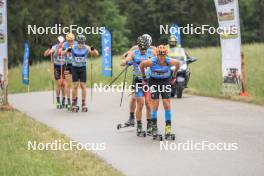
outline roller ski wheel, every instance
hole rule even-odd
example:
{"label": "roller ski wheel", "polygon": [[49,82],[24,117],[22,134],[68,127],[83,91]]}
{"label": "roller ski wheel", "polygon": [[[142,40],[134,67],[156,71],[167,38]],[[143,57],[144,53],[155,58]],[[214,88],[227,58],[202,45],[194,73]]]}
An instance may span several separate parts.
{"label": "roller ski wheel", "polygon": [[153,136],[153,140],[155,140],[162,141],[163,139],[162,135],[158,134],[154,135]]}
{"label": "roller ski wheel", "polygon": [[77,106],[73,106],[71,109],[71,111],[77,113],[79,111],[79,107]]}
{"label": "roller ski wheel", "polygon": [[146,137],[146,132],[144,131],[139,131],[141,132],[137,132],[137,136],[140,137]]}
{"label": "roller ski wheel", "polygon": [[88,108],[86,106],[82,106],[82,112],[88,112]]}
{"label": "roller ski wheel", "polygon": [[122,124],[118,124],[117,126],[117,130],[121,129],[122,128]]}
{"label": "roller ski wheel", "polygon": [[165,140],[175,140],[175,134],[165,134]]}
{"label": "roller ski wheel", "polygon": [[137,124],[137,136],[140,137],[146,137],[146,133],[143,129],[142,131],[142,124]]}

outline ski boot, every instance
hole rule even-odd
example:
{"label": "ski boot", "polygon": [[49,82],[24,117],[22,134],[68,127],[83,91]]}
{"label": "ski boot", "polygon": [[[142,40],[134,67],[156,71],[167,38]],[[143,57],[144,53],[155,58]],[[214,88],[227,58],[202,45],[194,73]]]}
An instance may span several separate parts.
{"label": "ski boot", "polygon": [[175,140],[175,133],[174,135],[171,131],[171,124],[166,124],[165,131],[165,139],[168,140]]}
{"label": "ski boot", "polygon": [[61,103],[62,109],[66,108],[65,99],[64,97],[62,100],[62,105]]}
{"label": "ski boot", "polygon": [[158,130],[157,125],[158,124],[154,123],[152,125],[152,132],[153,140],[155,140],[162,141],[163,139],[162,135],[158,134]]}
{"label": "ski boot", "polygon": [[137,125],[137,136],[142,137],[146,137],[146,132],[142,130],[142,125],[143,124],[139,123]]}
{"label": "ski boot", "polygon": [[57,101],[56,106],[57,109],[62,109],[62,106],[59,101],[58,103]]}
{"label": "ski boot", "polygon": [[73,100],[72,103],[71,111],[74,112],[78,112],[79,110],[79,106],[77,104],[77,99],[75,100]]}
{"label": "ski boot", "polygon": [[134,127],[135,123],[135,122],[134,118],[129,118],[128,121],[123,124],[118,124],[117,126],[117,130],[121,129],[119,128],[133,127]]}
{"label": "ski boot", "polygon": [[68,111],[71,111],[72,107],[71,109],[71,104],[67,104],[66,107]]}
{"label": "ski boot", "polygon": [[88,109],[86,105],[84,104],[82,104],[82,112],[88,112]]}
{"label": "ski boot", "polygon": [[147,123],[147,134],[148,136],[152,136],[152,123],[153,122],[149,121]]}
{"label": "ski boot", "polygon": [[73,105],[71,109],[72,112],[76,112],[76,114],[79,110],[79,107],[77,105]]}

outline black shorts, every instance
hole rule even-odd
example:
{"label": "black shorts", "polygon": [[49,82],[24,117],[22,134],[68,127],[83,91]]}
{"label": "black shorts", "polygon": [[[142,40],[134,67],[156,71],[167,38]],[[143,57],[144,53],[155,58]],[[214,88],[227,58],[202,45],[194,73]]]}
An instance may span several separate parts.
{"label": "black shorts", "polygon": [[64,72],[65,75],[72,74],[72,64],[67,64],[65,69]]}
{"label": "black shorts", "polygon": [[160,79],[150,78],[149,81],[151,96],[152,99],[159,99],[159,95],[161,95],[162,99],[169,99],[171,96],[171,89],[170,78],[162,79]]}
{"label": "black shorts", "polygon": [[76,67],[72,66],[72,81],[75,82],[80,82],[78,81],[86,83],[87,79],[86,71],[86,67]]}
{"label": "black shorts", "polygon": [[[65,79],[65,73],[64,72],[65,66],[60,66],[54,65],[54,74],[55,80],[58,80],[62,78],[63,79]],[[61,74],[62,72],[62,76]]]}

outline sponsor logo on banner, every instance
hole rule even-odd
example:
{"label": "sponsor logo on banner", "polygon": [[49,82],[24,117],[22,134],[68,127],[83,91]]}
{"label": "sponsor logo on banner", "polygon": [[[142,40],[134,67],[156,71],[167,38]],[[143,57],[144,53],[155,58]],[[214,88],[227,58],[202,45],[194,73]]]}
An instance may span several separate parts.
{"label": "sponsor logo on banner", "polygon": [[221,45],[222,63],[223,87],[221,91],[225,94],[239,94],[241,90],[241,77],[242,79],[241,70],[241,43],[240,30],[239,13],[238,0],[215,0],[215,4],[217,12],[219,27],[223,28],[222,29],[220,36]]}
{"label": "sponsor logo on banner", "polygon": [[0,24],[4,23],[3,22],[3,15],[1,11],[0,13]]}
{"label": "sponsor logo on banner", "polygon": [[4,68],[3,62],[4,64],[3,59],[6,58],[7,58],[7,26],[7,21],[6,4],[6,0],[0,0],[0,74],[4,75],[3,74],[3,66]]}
{"label": "sponsor logo on banner", "polygon": [[5,43],[5,36],[3,32],[4,31],[0,29],[0,43]]}

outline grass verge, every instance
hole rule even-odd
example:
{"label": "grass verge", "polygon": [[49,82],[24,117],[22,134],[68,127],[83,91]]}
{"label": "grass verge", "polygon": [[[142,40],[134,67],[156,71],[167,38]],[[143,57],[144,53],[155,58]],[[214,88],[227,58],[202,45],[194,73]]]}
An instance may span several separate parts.
{"label": "grass verge", "polygon": [[90,152],[73,150],[69,151],[53,151],[49,150],[41,151],[37,150],[35,151],[27,149],[27,141],[46,142],[52,142],[55,140],[60,140],[63,142],[69,142],[70,139],[63,135],[59,134],[54,130],[40,123],[35,121],[19,111],[0,111],[0,154],[1,158],[0,163],[0,176],[37,176],[77,176],[112,176],[123,175],[117,171]]}

